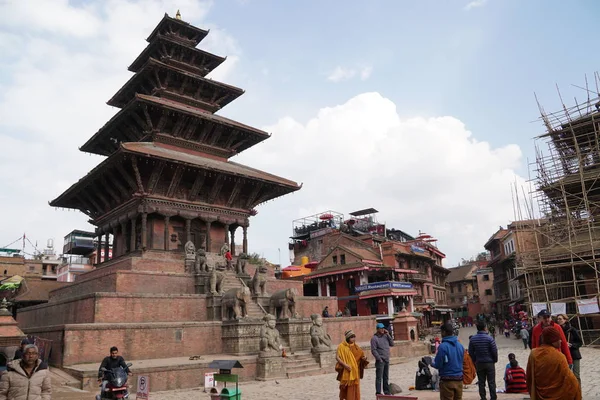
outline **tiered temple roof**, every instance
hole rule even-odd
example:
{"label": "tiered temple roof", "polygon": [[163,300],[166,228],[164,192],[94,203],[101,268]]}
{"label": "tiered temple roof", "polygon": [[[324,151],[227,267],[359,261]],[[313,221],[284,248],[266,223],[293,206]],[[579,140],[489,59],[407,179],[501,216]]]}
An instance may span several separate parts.
{"label": "tiered temple roof", "polygon": [[[230,157],[268,138],[266,132],[214,114],[244,93],[242,89],[206,78],[207,74],[223,62],[223,58],[195,48],[208,33],[181,20],[165,16],[147,39],[149,44],[128,69],[136,73],[107,103],[122,109],[82,146],[80,150],[106,156],[105,160],[52,202],[52,206],[78,209],[92,218],[92,222],[106,232],[115,233],[115,226],[121,226],[122,233],[131,225],[131,237],[135,232],[135,220],[144,212],[144,230],[148,214],[154,213],[165,217],[165,232],[169,231],[169,218],[175,215],[186,218],[188,239],[193,234],[190,220],[206,221],[207,227],[199,229],[203,232],[211,229],[210,221],[219,221],[228,229],[239,226],[247,227],[249,217],[255,214],[254,208],[263,202],[296,191],[301,187],[295,182],[230,161]],[[135,238],[131,238],[131,249],[135,248]]]}

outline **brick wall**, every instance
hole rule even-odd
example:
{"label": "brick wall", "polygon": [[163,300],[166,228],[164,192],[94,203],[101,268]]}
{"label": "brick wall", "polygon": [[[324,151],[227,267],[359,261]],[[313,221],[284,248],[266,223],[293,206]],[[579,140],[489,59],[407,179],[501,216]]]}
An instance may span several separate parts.
{"label": "brick wall", "polygon": [[17,321],[21,329],[46,326],[79,323],[90,323],[94,322],[94,310],[95,304],[93,295],[86,297],[80,297],[70,300],[65,300],[54,303],[49,303],[25,308],[17,310]]}
{"label": "brick wall", "polygon": [[331,337],[334,343],[338,344],[343,340],[345,331],[352,330],[356,333],[357,342],[366,342],[370,340],[375,331],[376,320],[374,316],[366,316],[364,317],[352,317],[324,318],[324,327]]}
{"label": "brick wall", "polygon": [[173,322],[188,321],[201,322],[207,320],[206,295],[183,295],[179,296],[161,295],[120,295],[118,296],[103,296],[96,299],[96,311],[95,322],[99,323],[122,322],[127,322],[131,323],[140,322]]}
{"label": "brick wall", "polygon": [[337,297],[324,297],[304,296],[300,296],[297,301],[296,310],[301,316],[307,318],[314,314],[321,315],[323,310],[325,306],[328,306],[331,311],[337,306]]}
{"label": "brick wall", "polygon": [[18,310],[17,320],[21,328],[29,328],[53,325],[94,323],[151,322],[187,321],[200,322],[207,320],[206,295],[180,295],[105,293],[97,293],[60,301],[49,304],[44,304]]}
{"label": "brick wall", "polygon": [[139,360],[159,358],[188,357],[193,355],[212,354],[218,354],[222,353],[221,340],[221,322],[195,322],[183,323],[174,323],[114,324],[95,324],[67,325],[44,328],[25,329],[26,333],[53,340],[52,356],[50,360],[51,364],[59,366],[86,363],[97,363],[102,355],[107,353],[110,346],[117,346],[125,358],[129,360]]}
{"label": "brick wall", "polygon": [[194,282],[194,276],[187,274],[183,274],[155,272],[129,271],[112,271],[96,278],[73,283],[72,285],[52,291],[50,295],[50,302],[53,302],[77,296],[99,292],[151,293],[176,294],[191,294],[195,293]]}

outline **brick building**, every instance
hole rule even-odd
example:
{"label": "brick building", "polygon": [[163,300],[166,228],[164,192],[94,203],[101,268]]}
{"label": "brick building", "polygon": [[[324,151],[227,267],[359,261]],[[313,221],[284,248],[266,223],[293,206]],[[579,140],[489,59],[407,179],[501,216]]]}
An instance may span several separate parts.
{"label": "brick building", "polygon": [[523,253],[533,251],[536,247],[536,235],[533,225],[540,224],[540,220],[522,221],[514,221],[505,228],[500,227],[498,231],[492,236],[484,246],[490,253],[490,261],[488,266],[493,272],[494,289],[496,310],[500,315],[505,316],[525,310],[526,290],[526,284],[524,275],[518,268],[519,260]]}
{"label": "brick building", "polygon": [[294,221],[290,258],[294,260],[294,272],[304,272],[304,295],[337,296],[339,311],[348,307],[352,315],[394,314],[405,307],[416,315],[423,316],[423,324],[428,326],[431,322],[447,319],[451,310],[447,307],[445,281],[448,271],[441,265],[445,255],[435,246],[436,240],[428,235],[422,235],[416,238],[400,230],[386,228],[385,224],[379,223],[375,216],[378,211],[373,208],[350,213],[351,218],[345,220],[342,213],[328,211]]}

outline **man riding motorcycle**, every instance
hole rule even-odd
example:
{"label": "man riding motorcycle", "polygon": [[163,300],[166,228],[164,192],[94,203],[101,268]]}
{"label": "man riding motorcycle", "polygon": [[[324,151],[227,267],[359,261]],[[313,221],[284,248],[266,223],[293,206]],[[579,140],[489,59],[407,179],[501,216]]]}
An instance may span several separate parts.
{"label": "man riding motorcycle", "polygon": [[119,355],[118,347],[114,346],[110,348],[110,356],[105,357],[102,362],[99,369],[98,374],[98,383],[102,383],[101,390],[101,394],[96,399],[100,399],[104,393],[109,380],[108,373],[103,371],[111,371],[116,368],[122,368],[126,371],[128,376],[132,376],[128,366],[125,361],[123,357]]}

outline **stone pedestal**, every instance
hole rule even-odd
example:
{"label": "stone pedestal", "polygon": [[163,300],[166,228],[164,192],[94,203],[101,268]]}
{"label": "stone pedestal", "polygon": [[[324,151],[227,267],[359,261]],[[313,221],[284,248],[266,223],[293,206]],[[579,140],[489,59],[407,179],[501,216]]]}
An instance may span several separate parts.
{"label": "stone pedestal", "polygon": [[284,366],[284,358],[280,355],[274,354],[271,356],[265,356],[261,354],[257,360],[257,367],[256,379],[263,381],[286,377],[286,372]]}
{"label": "stone pedestal", "polygon": [[314,351],[313,353],[321,369],[334,370],[336,362],[336,350],[329,350],[327,351]]}
{"label": "stone pedestal", "polygon": [[418,320],[410,313],[406,311],[401,311],[394,319],[392,323],[394,331],[394,340],[401,340],[418,341],[418,333],[417,328]]}
{"label": "stone pedestal", "polygon": [[307,350],[311,350],[311,345],[310,328],[312,325],[311,319],[281,319],[277,321],[276,329],[280,332],[280,336],[283,342],[289,344],[289,352],[292,353],[298,351]]}
{"label": "stone pedestal", "polygon": [[209,281],[210,273],[206,272],[201,272],[194,275],[195,279],[195,293],[198,294],[207,294],[210,290],[210,286]]}
{"label": "stone pedestal", "polygon": [[221,305],[222,295],[207,295],[207,320],[218,321],[222,320],[222,309]]}
{"label": "stone pedestal", "polygon": [[223,352],[227,354],[241,355],[248,354],[259,354],[260,330],[264,325],[264,321],[248,319],[240,319],[242,320],[223,321],[222,326],[222,342]]}

